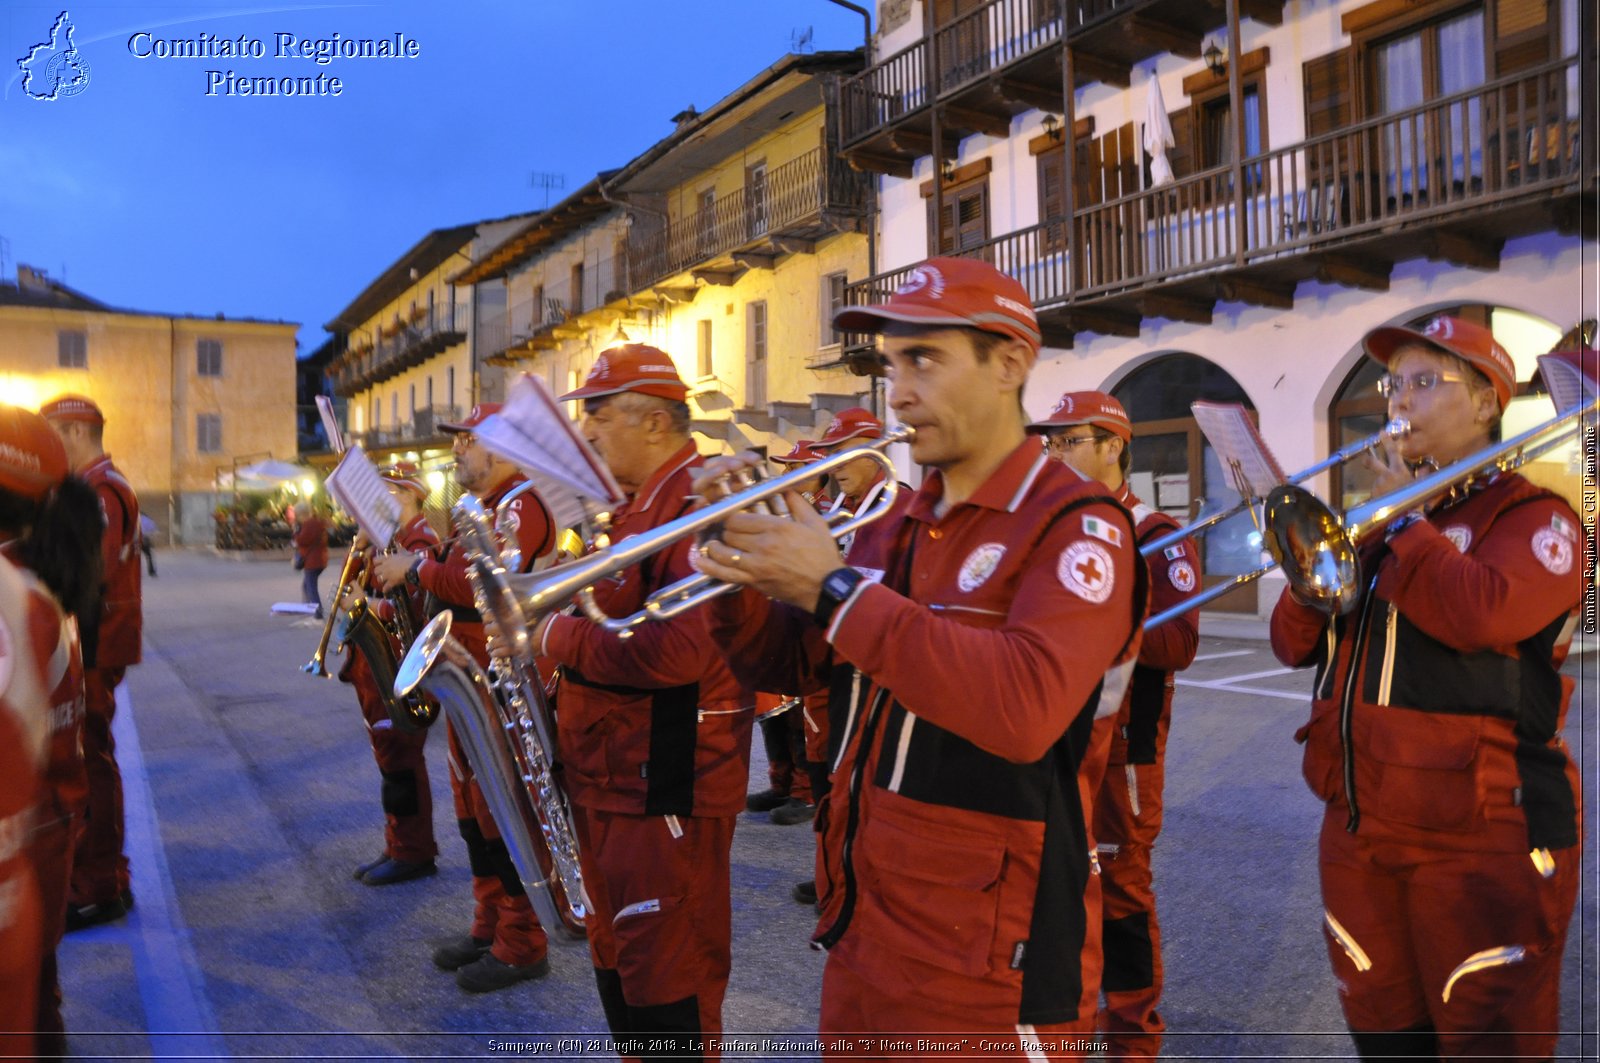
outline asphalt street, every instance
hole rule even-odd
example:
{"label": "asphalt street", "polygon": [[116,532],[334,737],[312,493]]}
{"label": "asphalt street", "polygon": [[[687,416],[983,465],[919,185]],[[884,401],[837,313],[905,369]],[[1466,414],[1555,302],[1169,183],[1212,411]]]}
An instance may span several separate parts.
{"label": "asphalt street", "polygon": [[[466,932],[471,904],[465,854],[454,828],[442,736],[429,740],[428,757],[441,859],[437,876],[376,890],[353,880],[350,871],[382,850],[378,776],[351,688],[301,674],[321,626],[309,618],[271,615],[271,603],[296,598],[299,576],[287,563],[245,563],[198,552],[162,552],[145,592],[145,657],[122,688],[117,724],[137,906],[126,920],[69,935],[60,955],[72,1052],[83,1059],[167,1058],[422,1059],[531,1055],[606,1058],[603,1019],[583,945],[554,945],[549,977],[483,996],[468,994],[428,961],[433,945]],[[1310,677],[1280,668],[1263,641],[1205,633],[1197,663],[1180,679],[1169,749],[1165,827],[1154,864],[1165,943],[1167,1058],[1289,1060],[1351,1057],[1322,941],[1314,849],[1321,810],[1300,779],[1293,731],[1305,718]],[[807,1059],[815,1052],[786,1050],[780,1038],[803,1044],[815,1031],[824,955],[808,947],[811,911],[790,900],[790,886],[810,872],[812,833],[745,814],[735,835],[733,862],[734,959],[724,1025],[756,1046],[728,1058]],[[1581,681],[1566,735],[1586,778],[1585,876],[1563,972],[1561,1059],[1596,1058],[1598,933],[1595,842],[1598,658],[1592,650],[1567,665]],[[758,741],[750,789],[765,787],[765,767]]]}

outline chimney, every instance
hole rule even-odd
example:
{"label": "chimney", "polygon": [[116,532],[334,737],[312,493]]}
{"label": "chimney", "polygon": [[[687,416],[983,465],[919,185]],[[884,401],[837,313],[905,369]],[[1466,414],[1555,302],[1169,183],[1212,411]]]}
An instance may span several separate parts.
{"label": "chimney", "polygon": [[677,129],[681,130],[687,125],[692,123],[699,117],[699,113],[693,105],[691,105],[673,116],[671,120],[675,122]]}
{"label": "chimney", "polygon": [[19,263],[16,268],[18,289],[22,291],[48,292],[50,287],[47,275],[44,271],[28,265]]}

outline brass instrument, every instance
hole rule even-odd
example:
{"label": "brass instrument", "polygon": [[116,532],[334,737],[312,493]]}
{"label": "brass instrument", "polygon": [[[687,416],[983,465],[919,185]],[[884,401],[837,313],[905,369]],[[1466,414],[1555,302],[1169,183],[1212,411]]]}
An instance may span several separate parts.
{"label": "brass instrument", "polygon": [[421,693],[403,697],[395,692],[395,682],[399,668],[397,646],[407,649],[415,640],[414,625],[410,618],[410,601],[394,603],[396,616],[393,629],[381,620],[366,598],[362,597],[347,608],[335,603],[339,618],[335,626],[340,643],[349,645],[364,658],[391,720],[397,729],[414,733],[429,726],[438,718],[439,704]]}
{"label": "brass instrument", "polygon": [[1346,613],[1355,606],[1361,591],[1361,574],[1356,542],[1397,515],[1438,499],[1488,471],[1509,471],[1570,440],[1600,409],[1600,397],[1510,439],[1490,445],[1399,490],[1372,499],[1341,514],[1296,485],[1285,484],[1267,495],[1265,516],[1266,542],[1275,562],[1235,577],[1146,620],[1146,631],[1281,566],[1293,591],[1329,614]]}
{"label": "brass instrument", "polygon": [[454,515],[469,562],[469,576],[480,613],[496,620],[508,637],[521,636],[514,660],[492,660],[488,669],[481,668],[449,634],[453,615],[443,611],[422,630],[403,660],[393,687],[396,695],[405,699],[423,692],[441,703],[465,749],[529,897],[546,928],[561,927],[570,937],[581,937],[591,905],[583,884],[577,835],[565,794],[555,775],[555,723],[541,682],[528,672],[527,634],[520,612],[506,590],[507,574],[496,545],[488,514],[478,500],[466,495],[456,504]]}
{"label": "brass instrument", "polygon": [[325,624],[317,646],[310,660],[300,670],[315,677],[332,678],[324,663],[339,610],[339,604],[347,589],[360,553],[353,541],[342,567],[338,583],[335,588],[331,606],[328,610]]}
{"label": "brass instrument", "polygon": [[[736,513],[753,509],[785,515],[782,496],[801,484],[857,458],[868,457],[883,467],[887,479],[873,507],[852,516],[841,513],[829,521],[836,540],[889,513],[899,489],[893,464],[883,452],[890,445],[911,440],[914,431],[903,426],[859,446],[844,449],[776,477],[767,477],[761,469],[743,469],[731,480],[729,496],[639,535],[631,536],[580,559],[535,574],[507,575],[505,588],[526,623],[575,601],[587,617],[597,625],[626,639],[641,622],[671,619],[738,587],[696,573],[654,593],[637,612],[621,618],[608,616],[592,598],[591,588],[601,580],[617,574],[690,535],[714,537],[719,524]],[[502,621],[502,633],[518,641]]]}

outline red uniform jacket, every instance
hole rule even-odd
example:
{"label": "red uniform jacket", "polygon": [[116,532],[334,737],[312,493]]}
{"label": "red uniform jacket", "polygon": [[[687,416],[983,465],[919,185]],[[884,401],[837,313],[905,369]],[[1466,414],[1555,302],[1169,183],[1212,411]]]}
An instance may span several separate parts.
{"label": "red uniform jacket", "polygon": [[[875,580],[880,580],[886,570],[888,549],[892,544],[894,533],[909,505],[913,492],[902,484],[888,513],[840,540],[840,547],[846,563],[856,568]],[[860,498],[845,497],[843,507],[855,514],[870,508],[877,503],[886,481],[881,474],[863,493]]]}
{"label": "red uniform jacket", "polygon": [[[1164,750],[1174,683],[1172,673],[1187,668],[1193,661],[1199,644],[1199,617],[1196,609],[1145,632],[1127,695],[1118,713],[1108,762],[1112,764],[1155,764]],[[1145,560],[1150,570],[1150,615],[1162,612],[1200,592],[1200,555],[1192,538],[1188,538]],[[1136,528],[1136,539],[1140,546],[1181,526],[1172,517],[1143,503],[1125,483],[1117,498],[1132,513]]]}
{"label": "red uniform jacket", "polygon": [[937,517],[943,479],[935,472],[916,494],[893,536],[883,583],[863,582],[835,612],[825,633],[803,614],[748,592],[716,601],[714,634],[744,674],[814,666],[826,658],[825,638],[842,662],[831,690],[836,719],[842,719],[842,750],[816,824],[822,836],[817,881],[824,910],[814,939],[888,994],[915,994],[948,1002],[952,1012],[987,1026],[1073,1021],[1084,988],[1080,960],[1085,934],[1088,837],[1077,781],[1078,764],[1098,702],[1113,673],[1126,673],[1137,650],[1147,594],[1145,568],[1136,557],[1131,519],[1098,484],[1047,458],[1031,438],[1019,446],[971,498]]}
{"label": "red uniform jacket", "polygon": [[302,561],[303,568],[310,570],[326,569],[328,561],[328,524],[320,517],[314,514],[297,525],[292,537],[293,544]]}
{"label": "red uniform jacket", "polygon": [[3,1031],[31,1031],[37,1026],[36,1003],[46,921],[30,843],[37,825],[50,814],[45,777],[50,750],[52,666],[64,628],[60,611],[53,599],[28,573],[0,557],[0,986],[0,1052],[33,1058],[33,1036]]}
{"label": "red uniform jacket", "polygon": [[[486,637],[467,575],[467,558],[458,543],[452,539],[441,558],[435,559],[430,548],[417,571],[420,586],[455,614],[451,633],[470,651],[484,659]],[[550,513],[536,491],[527,491],[512,500],[503,518],[497,518],[496,530],[503,544],[511,536],[515,537],[522,560],[520,571],[530,571],[539,559],[551,553],[556,544],[556,533]],[[517,472],[480,499],[488,510],[494,513],[508,494],[527,480]]]}
{"label": "red uniform jacket", "polygon": [[[396,532],[395,546],[398,551],[419,555],[425,558],[433,558],[439,546],[439,539],[423,515],[419,514]],[[369,553],[360,578],[361,585],[367,596],[368,604],[382,620],[388,621],[393,618],[394,604],[374,581],[374,570]],[[413,618],[425,617],[426,590],[406,586],[403,590],[409,600]],[[351,669],[357,653],[353,646],[347,646],[345,663],[338,676],[341,681],[353,682]],[[402,654],[410,647],[400,646],[399,650]]]}
{"label": "red uniform jacket", "polygon": [[1348,814],[1348,828],[1381,840],[1398,840],[1457,850],[1512,852],[1564,848],[1577,844],[1577,774],[1559,737],[1572,684],[1557,673],[1567,650],[1581,587],[1580,524],[1567,503],[1514,474],[1505,474],[1384,541],[1376,534],[1362,544],[1364,590],[1356,610],[1332,620],[1284,592],[1271,619],[1272,645],[1284,664],[1318,666],[1311,719],[1295,736],[1306,745],[1303,770],[1312,791]]}
{"label": "red uniform jacket", "polygon": [[[564,670],[559,700],[559,742],[571,800],[587,807],[632,814],[729,816],[744,810],[755,689],[740,686],[722,660],[708,634],[705,609],[697,609],[672,620],[647,622],[625,641],[578,616],[555,616],[545,632],[543,652]],[[662,465],[615,514],[611,536],[613,543],[664,524],[688,511],[694,472],[703,462],[690,443]],[[694,573],[688,558],[694,542],[687,538],[626,571],[608,587],[597,588],[597,598],[610,615],[621,616],[639,609],[650,594]]]}
{"label": "red uniform jacket", "polygon": [[116,668],[137,664],[141,660],[142,634],[140,527],[138,501],[129,483],[112,464],[109,455],[102,455],[78,473],[99,495],[105,527],[102,540],[103,590],[102,613],[95,632],[86,632],[85,647],[86,664],[91,667]]}

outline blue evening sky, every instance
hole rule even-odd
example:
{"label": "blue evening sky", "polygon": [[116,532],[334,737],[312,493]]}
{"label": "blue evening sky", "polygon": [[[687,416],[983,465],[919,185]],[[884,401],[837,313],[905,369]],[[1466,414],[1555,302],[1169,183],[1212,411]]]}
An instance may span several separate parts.
{"label": "blue evening sky", "polygon": [[[548,192],[552,204],[602,170],[618,167],[672,130],[671,116],[691,104],[703,110],[791,50],[792,35],[811,26],[816,50],[855,48],[864,36],[861,16],[823,0],[525,0],[406,0],[378,3],[71,3],[67,8],[90,80],[78,94],[41,102],[25,95],[17,62],[48,37],[63,4],[8,0],[0,4],[0,224],[6,280],[21,261],[111,305],[149,311],[297,320],[302,354],[326,338],[321,326],[428,230],[540,208],[548,195],[530,181],[534,171],[563,174],[566,188]],[[327,65],[274,55],[279,31],[301,38],[385,38],[401,32],[421,48],[417,59],[335,59]],[[207,97],[208,69],[250,76],[331,76],[344,82],[341,97]],[[246,36],[263,42],[266,58],[136,58],[129,39],[144,30],[155,39]]]}

